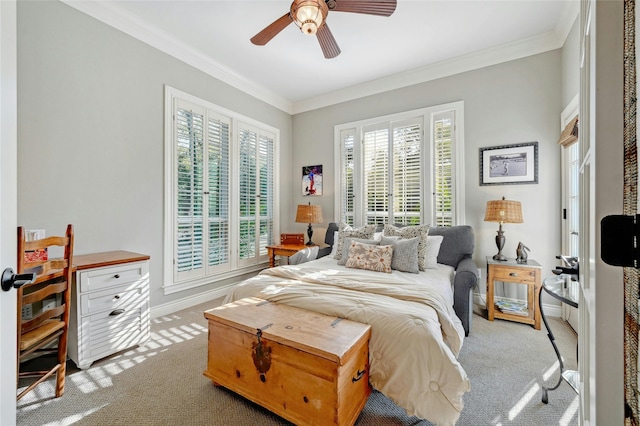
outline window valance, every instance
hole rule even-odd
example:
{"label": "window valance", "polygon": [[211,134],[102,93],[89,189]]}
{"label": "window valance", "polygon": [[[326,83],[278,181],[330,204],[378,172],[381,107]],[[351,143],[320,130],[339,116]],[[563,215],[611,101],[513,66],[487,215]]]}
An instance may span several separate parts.
{"label": "window valance", "polygon": [[578,140],[578,116],[576,115],[566,126],[561,133],[558,143],[566,148],[574,143]]}

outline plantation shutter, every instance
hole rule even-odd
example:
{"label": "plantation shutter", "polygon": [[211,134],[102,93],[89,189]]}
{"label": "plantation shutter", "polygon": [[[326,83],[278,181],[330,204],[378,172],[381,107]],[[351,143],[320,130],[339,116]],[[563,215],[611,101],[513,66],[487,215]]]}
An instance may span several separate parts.
{"label": "plantation shutter", "polygon": [[422,182],[421,163],[422,125],[420,119],[415,119],[405,122],[393,123],[392,128],[393,139],[392,144],[393,161],[392,166],[392,183],[393,217],[389,219],[391,223],[401,223],[405,225],[411,225],[420,224],[421,218]]}
{"label": "plantation shutter", "polygon": [[229,150],[230,142],[230,121],[228,117],[219,116],[213,112],[209,112],[208,117],[207,137],[208,145],[208,207],[208,264],[210,268],[209,274],[217,270],[230,269],[230,232],[229,211],[230,207],[229,194],[230,154]]}
{"label": "plantation shutter", "polygon": [[274,243],[274,235],[278,230],[278,195],[276,170],[278,146],[278,130],[248,118],[242,118],[213,104],[167,86],[165,90],[165,211],[164,257],[165,295],[211,282],[216,277],[229,277],[255,270],[257,265],[268,261],[267,246]]}
{"label": "plantation shutter", "polygon": [[239,197],[240,201],[239,234],[239,256],[241,260],[253,258],[256,256],[256,223],[255,219],[256,213],[256,200],[257,190],[256,186],[257,166],[257,133],[242,128],[239,132],[239,153],[240,157],[239,168]]}
{"label": "plantation shutter", "polygon": [[434,147],[434,192],[433,196],[435,219],[435,226],[452,226],[454,223],[454,185],[453,150],[454,142],[453,138],[454,132],[454,111],[442,112],[434,115],[433,119],[434,127],[433,143]]}
{"label": "plantation shutter", "polygon": [[239,211],[240,215],[239,222],[239,259],[244,264],[252,264],[267,256],[266,246],[273,243],[274,215],[274,194],[273,190],[274,168],[274,137],[244,123],[239,123]]}
{"label": "plantation shutter", "polygon": [[363,181],[365,218],[365,224],[383,224],[389,216],[389,193],[390,189],[389,184],[389,133],[389,123],[382,123],[379,125],[366,127],[363,132],[363,143],[362,147],[363,157]]}
{"label": "plantation shutter", "polygon": [[350,225],[354,225],[355,211],[354,164],[355,128],[342,130],[340,136],[342,148],[341,182],[342,186],[341,191],[342,195],[341,212],[342,221]]}
{"label": "plantation shutter", "polygon": [[181,101],[177,106],[174,123],[176,146],[176,184],[175,191],[177,199],[175,206],[175,226],[174,279],[178,281],[204,275],[204,225],[203,180],[204,172],[203,168],[204,146],[204,109]]}
{"label": "plantation shutter", "polygon": [[259,177],[259,201],[260,205],[259,212],[259,237],[258,248],[260,256],[267,256],[268,252],[266,247],[274,242],[274,196],[273,192],[274,182],[274,137],[262,134],[259,136]]}

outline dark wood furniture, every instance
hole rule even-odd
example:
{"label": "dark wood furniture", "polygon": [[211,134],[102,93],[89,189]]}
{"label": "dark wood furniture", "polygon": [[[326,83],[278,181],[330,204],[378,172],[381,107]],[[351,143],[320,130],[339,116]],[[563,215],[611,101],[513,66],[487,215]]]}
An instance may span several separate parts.
{"label": "dark wood furniture", "polygon": [[304,244],[304,234],[294,233],[295,234],[287,233],[282,233],[280,239],[280,244],[284,245],[289,244]]}

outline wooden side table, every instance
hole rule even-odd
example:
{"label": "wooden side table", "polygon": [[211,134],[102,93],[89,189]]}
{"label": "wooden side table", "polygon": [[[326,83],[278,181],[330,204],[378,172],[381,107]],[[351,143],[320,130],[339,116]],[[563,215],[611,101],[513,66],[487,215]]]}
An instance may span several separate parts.
{"label": "wooden side table", "polygon": [[[541,321],[539,303],[540,292],[542,287],[541,282],[541,265],[534,260],[529,259],[525,264],[517,263],[515,259],[509,259],[506,261],[497,261],[488,255],[487,259],[487,286],[486,299],[488,315],[488,320],[492,321],[496,318],[508,320],[533,325],[536,330],[540,330],[541,326]],[[528,289],[527,294],[527,315],[521,315],[501,311],[495,307],[494,300],[495,281],[527,285]]]}
{"label": "wooden side table", "polygon": [[304,244],[281,244],[268,246],[267,247],[269,259],[269,267],[275,267],[275,256],[277,255],[284,256],[288,257],[305,248],[310,247]]}

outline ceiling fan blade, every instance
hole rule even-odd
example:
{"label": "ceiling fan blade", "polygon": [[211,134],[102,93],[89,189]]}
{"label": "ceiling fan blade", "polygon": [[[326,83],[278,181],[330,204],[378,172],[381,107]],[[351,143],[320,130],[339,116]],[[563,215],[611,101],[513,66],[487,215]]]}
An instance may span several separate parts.
{"label": "ceiling fan blade", "polygon": [[338,56],[341,52],[341,51],[336,41],[326,23],[317,31],[316,35],[319,42],[325,58],[330,59]]}
{"label": "ceiling fan blade", "polygon": [[287,13],[275,21],[269,25],[250,39],[253,44],[260,45],[264,45],[268,42],[292,22],[293,22],[289,13]]}
{"label": "ceiling fan blade", "polygon": [[[356,0],[329,0],[328,3],[329,9],[333,11],[358,13],[385,16],[389,16],[396,10],[397,0],[364,0],[360,1]],[[336,5],[332,8],[332,3]]]}

